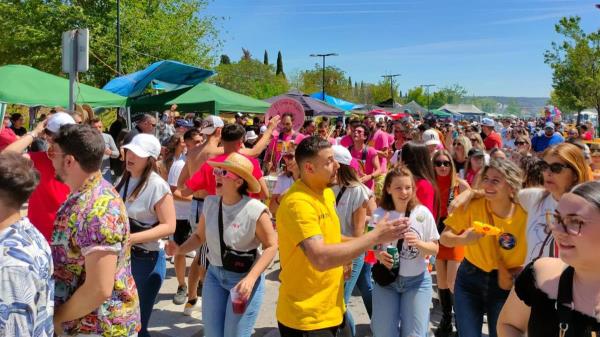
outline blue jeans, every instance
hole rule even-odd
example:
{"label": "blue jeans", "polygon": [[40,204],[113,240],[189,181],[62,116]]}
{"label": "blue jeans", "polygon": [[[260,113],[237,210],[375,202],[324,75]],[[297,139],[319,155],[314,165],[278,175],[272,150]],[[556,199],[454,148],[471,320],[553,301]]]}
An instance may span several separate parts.
{"label": "blue jeans", "polygon": [[210,265],[207,271],[203,285],[202,314],[204,325],[204,335],[212,337],[251,337],[263,299],[264,293],[264,273],[259,277],[255,283],[253,291],[247,304],[245,312],[241,315],[233,313],[230,295],[230,290],[242,279],[247,275],[228,271],[221,267]]}
{"label": "blue jeans", "polygon": [[482,337],[483,314],[487,312],[489,331],[489,337],[497,337],[496,327],[499,314],[510,292],[499,288],[498,281],[497,271],[486,272],[475,266],[465,259],[461,264],[458,270],[455,285],[455,305],[454,305],[457,328],[461,337]]}
{"label": "blue jeans", "polygon": [[410,277],[398,276],[394,282],[384,287],[375,284],[373,291],[373,299],[375,303],[371,326],[374,337],[427,337],[429,332],[429,324],[430,306],[432,298],[432,281],[430,272],[426,271],[419,275]]}
{"label": "blue jeans", "polygon": [[166,275],[166,264],[164,251],[160,250],[155,252],[143,253],[132,248],[131,257],[131,264],[132,274],[136,284],[140,303],[141,329],[138,333],[139,337],[149,337],[148,324],[158,293]]}
{"label": "blue jeans", "polygon": [[[373,285],[371,271],[372,266],[368,263],[364,263],[361,269],[361,271],[356,284],[360,292],[367,312],[370,318],[372,318],[372,295]],[[364,258],[364,256],[361,257]]]}
{"label": "blue jeans", "polygon": [[[361,273],[364,262],[364,255],[361,255],[353,260],[352,267],[352,272],[350,278],[344,284],[344,301],[347,306],[351,296],[354,288]],[[355,336],[355,326],[352,315],[350,311],[347,307],[345,315],[346,315],[346,324],[348,324],[351,330],[352,336]]]}

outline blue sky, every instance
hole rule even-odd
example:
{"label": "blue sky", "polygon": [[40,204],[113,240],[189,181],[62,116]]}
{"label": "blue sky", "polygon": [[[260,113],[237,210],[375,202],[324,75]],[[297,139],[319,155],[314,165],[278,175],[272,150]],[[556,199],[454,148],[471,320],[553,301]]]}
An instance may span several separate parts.
{"label": "blue sky", "polygon": [[340,56],[327,58],[327,63],[341,68],[355,81],[378,82],[383,74],[403,74],[397,80],[402,91],[421,84],[435,84],[439,87],[457,83],[465,87],[470,95],[486,95],[547,97],[551,88],[551,70],[543,61],[543,52],[560,37],[554,32],[554,24],[564,15],[581,15],[583,30],[590,31],[600,28],[600,11],[593,6],[598,0],[443,0],[430,1],[396,0],[213,0],[204,13],[226,18],[220,22],[222,38],[226,41],[222,51],[236,61],[242,54],[242,47],[249,49],[255,58],[262,59],[264,49],[268,51],[271,62],[275,62],[278,49],[283,53],[284,69],[287,74],[313,67],[317,59],[308,56],[312,53],[336,52]]}

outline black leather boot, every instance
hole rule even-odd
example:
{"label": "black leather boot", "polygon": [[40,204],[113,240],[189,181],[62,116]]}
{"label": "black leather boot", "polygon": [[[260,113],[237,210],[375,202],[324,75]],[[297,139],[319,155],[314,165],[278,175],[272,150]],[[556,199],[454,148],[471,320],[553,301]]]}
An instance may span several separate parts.
{"label": "black leather boot", "polygon": [[439,324],[434,333],[435,337],[454,337],[452,321],[453,295],[449,289],[439,289],[439,294],[440,302],[442,310],[442,317]]}

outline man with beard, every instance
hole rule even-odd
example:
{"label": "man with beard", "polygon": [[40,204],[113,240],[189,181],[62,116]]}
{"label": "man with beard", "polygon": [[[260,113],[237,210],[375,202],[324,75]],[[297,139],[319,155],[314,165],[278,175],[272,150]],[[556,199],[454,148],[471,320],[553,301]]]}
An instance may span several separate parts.
{"label": "man with beard", "polygon": [[54,265],[55,295],[54,328],[56,335],[99,336],[135,336],[141,327],[138,295],[131,269],[131,259],[129,246],[130,234],[126,209],[123,201],[111,184],[102,178],[100,169],[105,146],[101,133],[88,125],[65,125],[60,128],[48,153],[58,179],[66,183],[72,192],[57,212],[51,243],[51,248]]}
{"label": "man with beard", "polygon": [[[30,152],[24,155],[32,160],[34,166],[40,173],[40,182],[29,198],[28,213],[28,217],[32,223],[44,236],[49,242],[53,230],[54,222],[56,213],[59,207],[66,199],[69,192],[69,187],[55,178],[55,171],[49,158],[47,152],[43,152]],[[11,151],[21,153],[38,137],[43,137],[52,146],[54,137],[58,132],[61,126],[69,124],[75,124],[74,119],[68,114],[64,112],[56,112],[49,117],[46,121],[39,123],[33,131],[28,133],[4,149],[3,153]]]}
{"label": "man with beard", "polygon": [[555,125],[551,122],[546,122],[545,127],[543,134],[536,134],[532,139],[532,147],[533,151],[539,154],[543,153],[548,147],[564,142],[563,136],[559,133],[555,131]]}
{"label": "man with beard", "polygon": [[334,181],[339,164],[335,161],[331,143],[317,136],[305,138],[295,150],[295,158],[300,170],[300,177],[285,194],[276,215],[278,227],[281,268],[280,280],[281,284],[277,306],[277,318],[281,337],[298,336],[338,336],[338,331],[343,328],[343,318],[346,308],[343,300],[344,284],[344,268],[348,276],[351,271],[352,260],[362,254],[375,244],[396,240],[402,236],[408,225],[405,221],[399,220],[387,222],[387,217],[378,224],[374,230],[360,237],[342,243],[341,229],[335,206],[335,195],[329,187]]}

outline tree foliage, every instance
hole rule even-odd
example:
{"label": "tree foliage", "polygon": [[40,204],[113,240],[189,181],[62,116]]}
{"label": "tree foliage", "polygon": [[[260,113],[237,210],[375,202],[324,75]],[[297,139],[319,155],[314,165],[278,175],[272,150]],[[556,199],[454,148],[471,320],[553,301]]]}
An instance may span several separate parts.
{"label": "tree foliage", "polygon": [[263,60],[263,64],[268,65],[269,65],[269,62],[267,50],[265,50],[264,53]]}
{"label": "tree foliage", "polygon": [[288,90],[288,83],[285,77],[275,74],[275,71],[271,65],[266,65],[261,61],[254,59],[247,60],[243,59],[238,62],[227,64],[220,64],[216,69],[217,75],[209,80],[222,87],[233,91],[239,93],[261,99],[267,98],[284,93]]}
{"label": "tree foliage", "polygon": [[276,67],[276,75],[279,75],[285,77],[284,68],[283,70],[283,65],[282,54],[280,50],[278,53]]}
{"label": "tree foliage", "polygon": [[552,100],[565,110],[581,111],[587,108],[594,107],[600,112],[600,30],[587,34],[580,28],[580,17],[564,17],[555,26],[556,32],[563,36],[563,42],[553,42],[550,49],[545,52],[545,62],[553,69],[553,91]]}
{"label": "tree foliage", "polygon": [[[90,70],[80,75],[82,81],[100,87],[116,75],[116,0],[99,0],[95,1],[77,0],[68,1],[60,0],[25,0],[21,1],[0,1],[0,64],[25,64],[53,74],[61,74],[61,32],[77,28],[88,28],[90,32]],[[208,0],[151,0],[147,1],[121,1],[121,36],[122,72],[128,73],[136,71],[162,59],[171,59],[207,68],[211,67],[219,56],[214,53],[222,43],[218,36],[215,17],[200,15],[207,5]]]}

